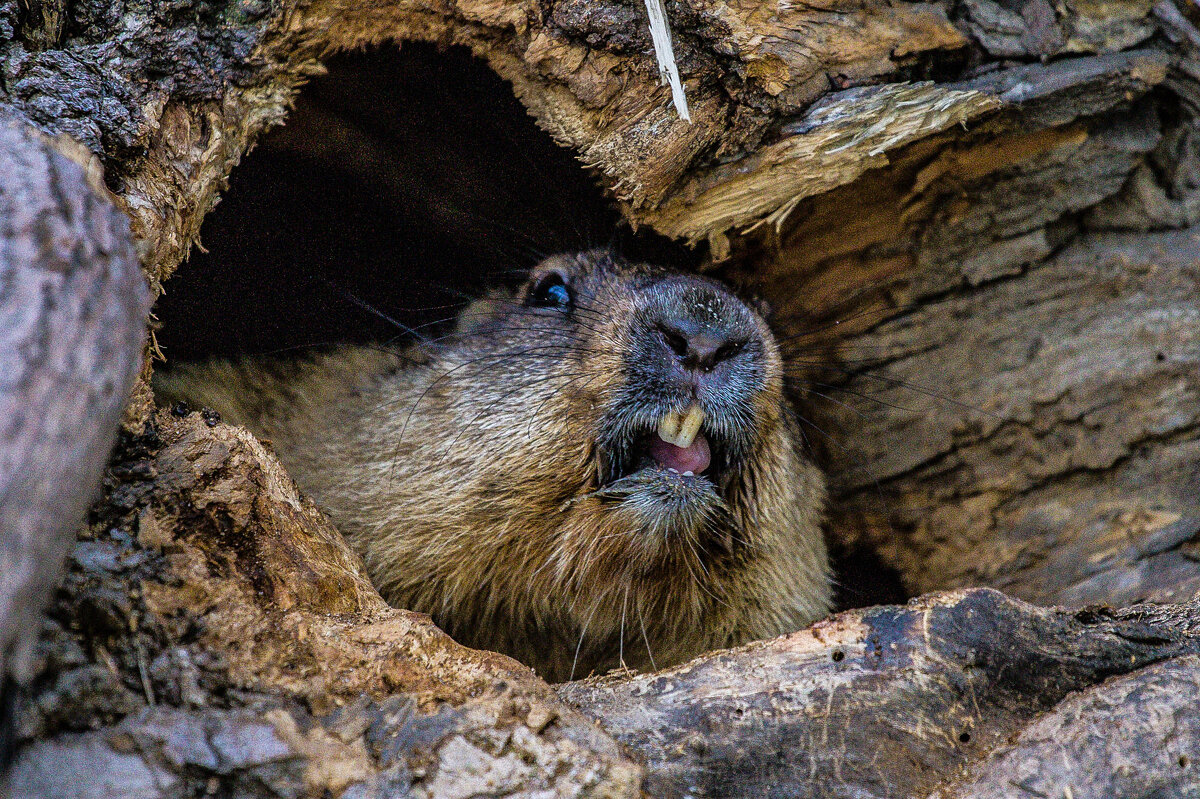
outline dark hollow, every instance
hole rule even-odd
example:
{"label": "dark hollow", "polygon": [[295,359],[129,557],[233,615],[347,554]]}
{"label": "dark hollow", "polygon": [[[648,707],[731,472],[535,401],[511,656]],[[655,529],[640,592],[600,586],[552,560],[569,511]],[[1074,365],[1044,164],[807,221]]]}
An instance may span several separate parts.
{"label": "dark hollow", "polygon": [[[195,251],[168,283],[155,311],[162,324],[157,338],[170,363],[221,355],[281,353],[322,344],[413,339],[414,332],[436,337],[467,301],[488,285],[515,281],[542,257],[560,251],[610,245],[626,255],[685,268],[696,266],[698,255],[657,236],[631,233],[616,209],[570,151],[556,145],[529,117],[506,83],[466,50],[415,44],[335,56],[327,61],[328,73],[304,88],[285,126],[272,130],[232,173],[229,190],[205,222],[200,237],[207,252]],[[898,578],[868,552],[836,558],[839,609],[905,599]]]}
{"label": "dark hollow", "polygon": [[334,56],[327,63],[329,73],[306,86],[285,126],[271,130],[232,174],[230,188],[202,227],[201,240],[208,254],[196,250],[170,281],[156,311],[164,326],[158,338],[168,358],[188,360],[216,354],[264,353],[317,344],[412,337],[404,329],[424,325],[422,333],[434,332],[485,286],[510,281],[548,254],[610,244],[628,255],[690,266],[696,256],[660,238],[630,233],[595,181],[572,155],[535,126],[506,83],[467,50],[412,43],[401,47]]}

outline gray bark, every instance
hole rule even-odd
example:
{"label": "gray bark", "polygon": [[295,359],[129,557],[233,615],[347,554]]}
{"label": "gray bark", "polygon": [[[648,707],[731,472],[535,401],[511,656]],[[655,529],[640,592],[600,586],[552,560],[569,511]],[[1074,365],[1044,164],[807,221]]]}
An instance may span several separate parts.
{"label": "gray bark", "polygon": [[1200,789],[1193,765],[1200,750],[1193,686],[1200,643],[1200,605],[1140,606],[1121,611],[1095,609],[1079,612],[1040,609],[985,590],[925,597],[905,607],[884,607],[842,614],[794,635],[716,655],[657,674],[570,684],[560,693],[647,761],[647,789],[652,796],[919,797],[1064,796],[1063,785],[1079,797],[1188,796]]}
{"label": "gray bark", "polygon": [[[845,430],[828,447],[835,492],[830,532],[842,549],[870,551],[899,572],[911,592],[988,584],[1040,602],[1188,600],[1198,587],[1196,461],[1196,221],[1200,206],[1197,31],[1183,10],[1163,3],[849,2],[828,6],[682,0],[669,8],[695,125],[674,116],[635,3],[466,0],[435,7],[419,2],[112,3],[0,3],[0,104],[42,130],[71,135],[100,160],[155,288],[179,265],[233,166],[329,50],[410,38],[469,45],[503,75],[544,126],[596,168],[630,219],[711,248],[715,268],[753,280],[779,311],[816,426]],[[668,672],[563,688],[561,695],[608,729],[605,734],[516,663],[454,646],[424,620],[383,606],[338,536],[256,441],[198,417],[153,419],[144,395],[131,412],[143,432],[127,436],[44,631],[32,699],[22,710],[15,795],[526,795],[635,796],[645,784],[663,795],[995,796],[1015,785],[1051,795],[1193,795],[1196,732],[1186,697],[1197,653],[1195,604],[1108,610],[1040,610],[987,591],[935,596],[909,606],[856,611],[784,639],[710,656]],[[0,221],[70,219],[86,228],[24,226],[50,246],[20,255],[65,264],[132,262],[125,236],[70,179],[50,203],[23,197]],[[78,394],[40,387],[63,411],[34,419],[30,400],[0,419],[58,423],[24,448],[82,446],[67,466],[94,470],[106,442],[70,426],[71,414],[101,414]],[[63,363],[100,382],[95,396],[120,396],[125,367],[73,342]],[[3,175],[67,173],[11,125],[0,140],[26,158]],[[88,483],[78,472],[45,481],[63,518],[80,513]],[[141,317],[140,294],[122,288],[111,303],[78,306],[79,318]],[[20,599],[7,636],[31,642],[35,599]],[[841,390],[883,401],[853,410],[818,395]],[[67,544],[58,537],[21,536],[21,557]],[[45,593],[53,552],[29,573]],[[60,267],[40,276],[52,288],[77,273]],[[56,362],[22,349],[34,371]],[[25,301],[4,305],[24,315],[45,306]],[[611,737],[622,739],[645,766],[627,760]],[[128,353],[122,333],[98,344]],[[1103,772],[1100,758],[1119,759],[1127,769]],[[50,469],[54,457],[21,461]]]}
{"label": "gray bark", "polygon": [[102,186],[88,179],[85,169],[58,152],[45,137],[6,113],[0,117],[0,284],[0,675],[25,684],[34,676],[32,659],[42,610],[59,583],[64,562],[89,504],[93,501],[126,402],[140,366],[150,297],[131,242],[127,218],[113,206]]}

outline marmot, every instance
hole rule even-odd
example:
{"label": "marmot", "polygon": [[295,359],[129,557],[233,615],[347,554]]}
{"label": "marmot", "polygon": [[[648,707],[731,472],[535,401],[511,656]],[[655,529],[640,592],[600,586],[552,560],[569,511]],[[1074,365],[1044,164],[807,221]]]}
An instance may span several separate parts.
{"label": "marmot", "polygon": [[806,453],[797,419],[786,398],[780,348],[762,317],[717,281],[591,252],[553,257],[536,267],[519,291],[493,294],[468,308],[453,335],[402,351],[349,346],[287,363],[251,359],[184,366],[157,380],[161,398],[208,406],[270,441],[299,486],[317,500],[362,556],[376,586],[392,605],[423,612],[461,643],[512,655],[554,682],[626,665],[661,668],[712,650],[796,630],[827,613],[830,602],[830,574],[821,525],[826,492],[822,475]]}

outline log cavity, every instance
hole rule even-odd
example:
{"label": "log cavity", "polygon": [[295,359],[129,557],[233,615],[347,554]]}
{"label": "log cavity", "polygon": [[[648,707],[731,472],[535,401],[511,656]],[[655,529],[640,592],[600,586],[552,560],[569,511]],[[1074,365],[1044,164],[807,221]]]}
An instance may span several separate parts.
{"label": "log cavity", "polygon": [[192,359],[216,354],[259,353],[329,342],[389,340],[407,334],[381,314],[407,326],[425,325],[451,316],[486,285],[505,282],[552,252],[611,244],[679,262],[692,256],[660,239],[627,233],[616,210],[572,154],[538,129],[505,82],[464,48],[415,43],[330,58],[327,73],[304,88],[284,126],[271,130],[231,176],[229,189],[202,227],[201,245],[170,282],[157,312],[164,325],[157,338],[169,358]]}
{"label": "log cavity", "polygon": [[[548,253],[612,244],[627,255],[692,268],[698,263],[696,253],[645,231],[634,234],[575,156],[537,128],[506,82],[463,48],[411,43],[330,58],[327,73],[303,89],[285,125],[269,131],[231,176],[229,189],[204,223],[199,247],[168,283],[155,311],[162,324],[156,339],[171,362],[222,355],[265,354],[337,342],[411,340],[410,327],[433,336],[486,286],[511,281]],[[868,551],[835,551],[839,608],[864,606],[905,599],[898,575]]]}

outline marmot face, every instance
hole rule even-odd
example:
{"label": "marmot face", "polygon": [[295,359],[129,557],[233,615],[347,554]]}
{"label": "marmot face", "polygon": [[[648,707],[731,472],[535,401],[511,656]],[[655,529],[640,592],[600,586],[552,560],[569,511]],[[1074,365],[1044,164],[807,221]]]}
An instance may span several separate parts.
{"label": "marmot face", "polygon": [[[586,435],[584,493],[566,504],[562,528],[570,529],[576,520],[605,540],[576,551],[593,569],[606,553],[621,556],[625,568],[646,577],[678,568],[681,560],[697,570],[708,570],[711,558],[727,556],[736,543],[751,540],[754,532],[741,529],[754,515],[754,487],[746,468],[772,435],[793,447],[781,428],[782,380],[780,355],[763,318],[718,282],[646,265],[631,265],[603,252],[554,257],[536,268],[512,301],[513,305],[472,330],[477,337],[522,325],[522,347],[558,353],[557,365],[542,367],[572,382],[532,413],[571,415],[573,429]],[[568,570],[586,565],[564,562]],[[560,546],[564,556],[573,548]]]}

